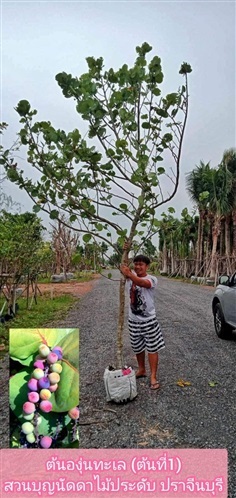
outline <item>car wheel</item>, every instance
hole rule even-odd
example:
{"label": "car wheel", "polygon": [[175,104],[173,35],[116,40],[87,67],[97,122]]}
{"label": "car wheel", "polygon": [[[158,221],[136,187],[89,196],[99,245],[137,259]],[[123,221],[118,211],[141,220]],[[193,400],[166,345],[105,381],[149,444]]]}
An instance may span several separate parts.
{"label": "car wheel", "polygon": [[214,308],[214,324],[216,333],[219,338],[226,339],[230,337],[232,333],[232,329],[225,321],[223,312],[220,303],[217,303]]}

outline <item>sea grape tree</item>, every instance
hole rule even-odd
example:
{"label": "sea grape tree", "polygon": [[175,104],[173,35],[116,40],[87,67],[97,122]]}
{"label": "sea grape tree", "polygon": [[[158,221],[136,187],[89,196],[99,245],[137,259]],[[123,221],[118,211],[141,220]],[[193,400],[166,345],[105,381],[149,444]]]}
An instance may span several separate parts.
{"label": "sea grape tree", "polygon": [[[132,68],[125,64],[118,70],[112,69],[105,70],[102,58],[87,57],[88,71],[78,78],[64,72],[57,74],[56,79],[65,97],[74,99],[76,110],[83,122],[82,128],[67,133],[60,129],[55,129],[50,121],[35,121],[36,110],[32,109],[28,100],[21,100],[16,107],[22,127],[19,133],[19,143],[27,148],[27,161],[38,174],[37,180],[26,177],[22,169],[11,165],[12,155],[6,150],[2,155],[2,162],[7,170],[8,178],[24,189],[35,203],[34,209],[36,213],[43,210],[49,213],[52,219],[61,219],[61,213],[65,214],[70,221],[83,235],[84,242],[88,242],[92,239],[102,241],[116,249],[116,240],[122,247],[124,240],[128,243],[122,254],[122,262],[126,262],[133,239],[150,238],[158,229],[158,221],[155,217],[156,209],[173,198],[178,188],[182,147],[188,111],[188,75],[191,71],[191,65],[182,63],[179,73],[184,77],[184,81],[175,92],[161,96],[161,86],[164,77],[160,58],[156,55],[148,61],[152,47],[146,42],[136,48],[136,59]],[[122,367],[122,336],[124,316],[124,288],[125,280],[121,276],[120,289],[120,308],[118,330],[117,366]]]}

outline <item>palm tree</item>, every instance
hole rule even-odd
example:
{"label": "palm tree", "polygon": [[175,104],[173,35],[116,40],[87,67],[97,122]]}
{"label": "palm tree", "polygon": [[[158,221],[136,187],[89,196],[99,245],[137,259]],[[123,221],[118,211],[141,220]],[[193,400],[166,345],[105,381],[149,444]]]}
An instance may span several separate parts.
{"label": "palm tree", "polygon": [[232,219],[232,256],[236,257],[236,149],[232,148],[224,151],[223,157],[219,167],[226,169],[231,173],[232,177],[232,187],[229,193],[229,203],[232,207],[231,212],[227,215],[225,223],[225,238],[226,256],[230,256],[230,222]]}
{"label": "palm tree", "polygon": [[211,254],[210,277],[214,279],[216,272],[216,259],[218,239],[221,231],[221,222],[224,216],[230,212],[232,206],[231,203],[230,193],[232,189],[232,175],[229,170],[225,168],[220,167],[217,169],[211,169],[211,171],[209,179],[211,180],[209,184],[209,195],[208,199],[209,203],[209,216],[212,220],[212,250]]}
{"label": "palm tree", "polygon": [[195,167],[195,169],[188,173],[186,181],[187,189],[191,199],[197,207],[199,212],[198,234],[197,241],[197,248],[196,259],[195,274],[198,275],[200,271],[202,265],[203,253],[203,238],[204,222],[206,217],[208,201],[209,191],[209,180],[211,168],[210,167],[210,161],[206,164],[202,161],[200,161],[200,165]]}

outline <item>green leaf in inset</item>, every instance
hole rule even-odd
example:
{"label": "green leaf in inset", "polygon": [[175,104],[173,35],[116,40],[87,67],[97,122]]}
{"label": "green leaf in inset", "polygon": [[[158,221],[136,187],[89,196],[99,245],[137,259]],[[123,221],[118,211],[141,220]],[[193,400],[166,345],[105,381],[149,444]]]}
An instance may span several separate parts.
{"label": "green leaf in inset", "polygon": [[[52,403],[52,410],[55,412],[64,412],[69,410],[73,408],[79,404],[79,374],[78,369],[72,366],[73,365],[65,360],[62,363],[62,367],[63,369],[60,375],[60,381],[58,385],[58,389],[52,395],[50,399]],[[78,358],[79,352],[76,344],[75,343],[75,348]]]}
{"label": "green leaf in inset", "polygon": [[48,346],[52,348],[57,345],[60,340],[64,337],[70,334],[75,329],[10,329],[10,340],[9,353],[11,358],[25,365],[30,365],[34,355],[38,352],[39,345],[44,341]]}

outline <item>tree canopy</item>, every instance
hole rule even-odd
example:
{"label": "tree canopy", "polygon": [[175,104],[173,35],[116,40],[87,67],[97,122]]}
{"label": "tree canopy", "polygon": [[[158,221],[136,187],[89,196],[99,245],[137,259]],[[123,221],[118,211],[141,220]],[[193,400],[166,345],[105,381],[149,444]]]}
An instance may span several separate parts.
{"label": "tree canopy", "polygon": [[[148,61],[152,47],[146,42],[136,48],[136,58],[132,68],[125,64],[117,70],[111,68],[105,71],[103,58],[87,57],[88,71],[78,78],[64,72],[57,74],[56,79],[65,97],[74,99],[77,113],[87,125],[87,132],[77,129],[67,133],[63,130],[54,128],[50,121],[34,121],[38,110],[32,109],[28,100],[21,100],[16,107],[22,126],[15,149],[25,145],[27,152],[27,162],[37,174],[37,180],[26,177],[24,171],[15,163],[14,150],[6,150],[1,152],[1,162],[5,167],[9,179],[26,191],[35,204],[34,209],[35,214],[42,210],[50,214],[51,219],[62,219],[62,214],[66,215],[70,224],[77,223],[74,227],[82,233],[84,242],[99,239],[115,248],[114,240],[123,245],[124,240],[128,242],[127,249],[123,250],[122,262],[127,261],[130,248],[134,237],[141,239],[144,234],[148,240],[157,230],[159,223],[155,216],[156,208],[172,199],[178,188],[182,147],[188,112],[188,75],[192,70],[190,65],[185,62],[181,65],[179,72],[184,79],[184,84],[180,85],[177,91],[161,96],[161,86],[164,77],[160,57],[156,55]],[[118,349],[117,365],[121,365],[122,336],[124,317],[124,287],[125,279],[121,277],[120,292],[120,307],[118,331]]]}

